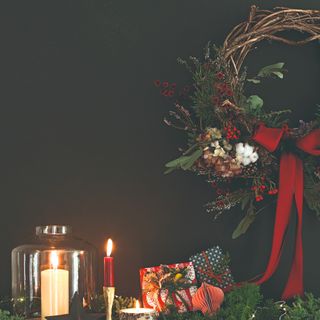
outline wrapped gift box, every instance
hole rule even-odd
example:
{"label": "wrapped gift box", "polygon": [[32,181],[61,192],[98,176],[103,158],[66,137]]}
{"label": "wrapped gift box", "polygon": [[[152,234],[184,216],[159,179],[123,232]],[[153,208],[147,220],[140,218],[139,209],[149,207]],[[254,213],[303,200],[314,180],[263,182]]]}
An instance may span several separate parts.
{"label": "wrapped gift box", "polygon": [[231,290],[234,284],[234,280],[229,266],[229,259],[228,255],[224,254],[219,246],[216,246],[200,253],[194,255],[190,257],[190,260],[193,264],[196,273],[196,277],[199,283],[205,282],[213,285],[219,287],[225,291]]}
{"label": "wrapped gift box", "polygon": [[192,297],[195,293],[197,289],[195,271],[192,262],[187,262],[178,264],[164,265],[153,267],[140,269],[140,280],[142,292],[143,305],[147,308],[153,308],[159,311],[165,311],[171,308],[175,308],[179,312],[191,311],[193,309],[192,304]]}

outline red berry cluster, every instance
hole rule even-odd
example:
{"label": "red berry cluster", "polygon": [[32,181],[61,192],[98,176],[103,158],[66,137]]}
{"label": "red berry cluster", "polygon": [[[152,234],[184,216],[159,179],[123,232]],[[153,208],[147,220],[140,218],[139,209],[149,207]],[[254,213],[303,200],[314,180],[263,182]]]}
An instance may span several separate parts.
{"label": "red berry cluster", "polygon": [[213,88],[215,93],[211,98],[212,104],[215,106],[222,106],[222,102],[233,97],[233,92],[229,85],[224,81],[222,81],[226,78],[224,73],[220,71],[215,74],[215,79],[216,79],[213,84]]}
{"label": "red berry cluster", "polygon": [[215,76],[217,78],[215,79],[222,80],[223,80],[225,76],[223,72],[219,71],[221,72],[217,72]]}
{"label": "red berry cluster", "polygon": [[215,82],[213,86],[215,90],[218,94],[218,95],[226,97],[231,97],[233,96],[233,92],[229,85],[227,83],[223,82]]}
{"label": "red berry cluster", "polygon": [[[255,200],[258,202],[262,201],[264,199],[263,194],[267,189],[267,186],[263,184],[259,185],[256,185],[251,188],[255,193]],[[278,189],[273,187],[270,187],[267,193],[270,195],[274,195],[278,193]],[[266,180],[264,179],[266,178],[262,178],[262,181]]]}
{"label": "red berry cluster", "polygon": [[276,188],[272,188],[274,189],[270,189],[268,192],[269,195],[276,195],[278,193],[278,189]]}
{"label": "red berry cluster", "polygon": [[170,83],[167,81],[165,81],[161,82],[160,80],[156,80],[155,79],[154,84],[156,87],[161,87],[161,95],[165,96],[166,97],[173,97],[175,93],[176,85],[176,83]]}
{"label": "red berry cluster", "polygon": [[255,185],[253,186],[252,186],[251,190],[254,191],[263,191],[267,188],[266,187],[265,185],[258,185],[260,186]]}
{"label": "red berry cluster", "polygon": [[262,201],[264,198],[262,194],[265,191],[266,187],[265,185],[260,185],[258,186],[256,185],[252,187],[251,190],[255,191],[255,200],[258,202]]}
{"label": "red berry cluster", "polygon": [[240,134],[241,134],[240,130],[235,127],[231,122],[224,127],[224,131],[226,132],[226,138],[229,140],[236,140],[240,138]]}

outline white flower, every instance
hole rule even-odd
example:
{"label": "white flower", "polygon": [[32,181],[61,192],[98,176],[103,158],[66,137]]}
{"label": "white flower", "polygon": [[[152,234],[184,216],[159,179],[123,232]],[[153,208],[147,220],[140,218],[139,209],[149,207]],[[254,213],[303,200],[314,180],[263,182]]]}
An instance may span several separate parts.
{"label": "white flower", "polygon": [[255,163],[259,158],[258,153],[254,151],[254,147],[249,145],[248,143],[242,144],[244,143],[240,143],[236,144],[236,158],[239,162],[245,166],[250,165],[248,164]]}
{"label": "white flower", "polygon": [[256,152],[255,152],[251,154],[249,158],[250,158],[251,162],[254,163],[259,159],[258,153]]}
{"label": "white flower", "polygon": [[241,163],[242,163],[243,166],[246,166],[250,164],[251,162],[250,158],[246,157],[248,158],[243,158]]}
{"label": "white flower", "polygon": [[254,147],[249,145],[247,142],[244,147],[244,149],[243,156],[246,157],[250,157],[250,156],[254,151]]}
{"label": "white flower", "polygon": [[239,154],[239,155],[244,153],[244,147],[243,143],[237,143],[236,146],[236,153]]}
{"label": "white flower", "polygon": [[248,157],[244,157],[242,160],[242,164],[245,166],[249,165],[251,162],[250,158]]}

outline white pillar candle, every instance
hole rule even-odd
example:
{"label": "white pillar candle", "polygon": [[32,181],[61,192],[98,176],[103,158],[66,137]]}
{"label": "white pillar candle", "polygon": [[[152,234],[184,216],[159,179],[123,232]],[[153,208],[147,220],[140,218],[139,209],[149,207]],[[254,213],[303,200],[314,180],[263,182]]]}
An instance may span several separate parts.
{"label": "white pillar candle", "polygon": [[58,255],[56,251],[52,251],[50,255],[50,268],[45,270],[41,271],[41,314],[42,320],[44,320],[46,316],[60,315],[69,313],[69,270],[58,269],[59,261]]}

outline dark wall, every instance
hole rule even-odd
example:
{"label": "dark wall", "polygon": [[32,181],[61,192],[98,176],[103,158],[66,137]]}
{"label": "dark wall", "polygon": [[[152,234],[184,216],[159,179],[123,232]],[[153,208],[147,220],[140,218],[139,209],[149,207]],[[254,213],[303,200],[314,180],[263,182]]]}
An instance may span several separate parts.
{"label": "dark wall", "polygon": [[[0,295],[10,292],[10,251],[32,234],[35,225],[52,223],[71,224],[78,235],[94,243],[100,250],[101,270],[104,240],[111,236],[116,243],[116,278],[118,294],[137,295],[139,291],[138,269],[143,266],[184,261],[195,252],[218,244],[231,253],[233,271],[238,281],[247,279],[264,271],[270,252],[274,213],[274,207],[262,212],[248,233],[235,241],[231,239],[231,234],[242,214],[239,208],[227,213],[215,223],[202,207],[211,198],[212,189],[201,179],[191,174],[177,173],[167,176],[163,175],[163,164],[178,154],[177,147],[184,144],[184,136],[165,126],[161,120],[171,107],[153,86],[153,79],[175,81],[182,87],[190,80],[187,72],[176,63],[176,58],[202,54],[202,48],[209,39],[220,45],[232,27],[247,17],[252,1],[227,0],[221,1],[208,0],[66,1],[19,1],[7,0],[0,3],[0,75],[1,83],[0,106],[0,208],[1,218],[0,247]],[[284,45],[263,43],[256,52],[251,54],[247,63],[252,74],[262,66],[280,61],[286,62],[289,72],[284,81],[267,82],[259,91],[268,108],[280,109],[286,107],[294,109],[294,120],[312,118],[316,103],[320,102],[319,86],[320,72],[320,51],[316,44],[294,49]],[[313,214],[306,209],[304,217],[305,285],[307,290],[320,294],[320,260],[317,245],[320,240],[320,226]],[[278,297],[286,280],[291,259],[294,223],[289,232],[289,240],[278,273],[263,288],[268,296]],[[313,0],[287,1],[255,1],[257,5],[267,9],[281,5],[304,8],[319,8],[319,1]]]}

